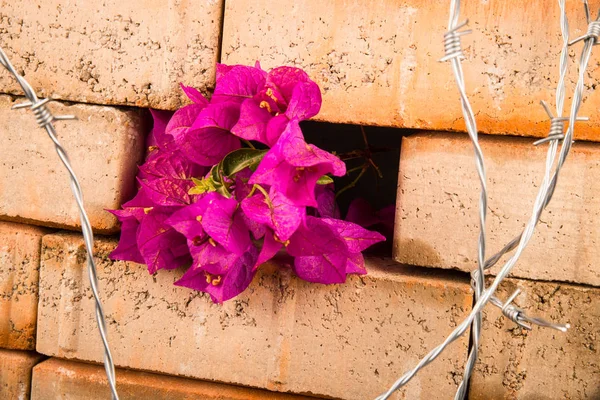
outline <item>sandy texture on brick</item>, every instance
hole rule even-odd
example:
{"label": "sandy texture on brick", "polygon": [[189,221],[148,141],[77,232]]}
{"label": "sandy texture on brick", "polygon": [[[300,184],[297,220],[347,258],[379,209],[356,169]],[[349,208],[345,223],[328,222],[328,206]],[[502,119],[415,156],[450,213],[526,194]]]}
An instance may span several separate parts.
{"label": "sandy texture on brick", "polygon": [[24,400],[30,398],[32,368],[45,357],[32,352],[0,349],[0,398],[14,400]]}
{"label": "sandy texture on brick", "polygon": [[[394,255],[398,261],[409,264],[471,271],[476,268],[478,225],[478,202],[480,187],[476,172],[472,145],[467,135],[437,134],[422,134],[404,138],[401,150]],[[600,146],[590,143],[576,143],[562,171],[552,201],[542,216],[531,241],[513,271],[513,276],[552,281],[566,281],[600,286],[599,250],[597,244],[600,240],[600,153]],[[530,217],[533,204],[543,178],[547,148],[532,146],[529,140],[514,138],[482,137],[480,141],[485,157],[488,181],[487,255],[491,256],[521,231]],[[502,265],[502,261],[490,271],[497,272]]]}
{"label": "sandy texture on brick", "polygon": [[43,229],[17,224],[0,222],[0,348],[31,350],[35,349],[35,340],[37,316],[39,268],[42,236],[47,232]]}
{"label": "sandy texture on brick", "polygon": [[[442,1],[352,0],[332,2],[326,6],[319,0],[305,0],[286,2],[230,0],[226,2],[222,60],[227,63],[249,63],[258,58],[266,68],[286,64],[303,67],[321,86],[324,95],[322,113],[316,118],[328,121],[442,130],[465,130],[458,93],[449,64],[437,62],[444,55],[443,36],[447,28],[449,3]],[[546,136],[549,128],[548,117],[538,103],[543,99],[553,104],[558,72],[558,62],[562,41],[560,35],[558,5],[555,0],[535,0],[526,2],[466,1],[461,9],[461,21],[468,18],[475,33],[463,38],[466,59],[464,66],[467,89],[476,114],[479,130],[488,133]],[[586,77],[585,95],[590,98],[582,106],[580,115],[594,115],[599,106],[600,98],[593,93],[598,81],[597,66],[592,64]],[[581,2],[567,2],[572,39],[586,32],[587,26]],[[600,139],[600,125],[593,121],[576,131],[576,137],[594,140]],[[572,63],[567,86],[572,87],[577,75],[574,59],[582,49],[580,44],[571,48]],[[597,10],[600,2],[590,2],[591,10]]]}
{"label": "sandy texture on brick", "polygon": [[571,323],[571,328],[567,333],[536,327],[531,331],[522,330],[502,316],[498,308],[488,307],[484,317],[483,334],[479,361],[472,379],[470,400],[499,399],[600,399],[600,350],[598,344],[600,340],[600,288],[510,279],[500,287],[499,296],[505,300],[517,287],[523,291],[516,302],[530,315],[537,316],[559,323]]}
{"label": "sandy texture on brick", "polygon": [[[346,285],[323,286],[299,281],[288,270],[274,271],[274,266],[263,268],[245,294],[223,305],[215,305],[203,294],[172,286],[182,271],[162,271],[153,277],[148,276],[144,266],[131,263],[111,262],[106,257],[116,242],[99,238],[97,251],[100,285],[109,327],[109,335],[116,365],[281,391],[349,399],[374,398],[446,336],[463,317],[471,304],[470,290],[465,282],[426,270],[420,273],[382,260],[369,261],[370,276],[350,278]],[[92,296],[87,284],[82,240],[76,235],[46,235],[43,244],[40,294],[38,351],[44,354],[66,358],[100,361],[102,354],[94,320]],[[402,395],[414,399],[429,399],[438,394],[449,396],[455,390],[466,355],[467,338],[462,338],[406,388]]]}
{"label": "sandy texture on brick", "polygon": [[[34,3],[1,1],[0,22],[0,43],[17,69],[23,73],[41,98],[49,96],[66,100],[103,104],[122,104],[165,109],[177,109],[186,101],[178,85],[182,82],[204,90],[213,85],[222,13],[222,0],[182,1],[147,0],[110,0],[98,2],[55,0],[42,0]],[[0,92],[21,93],[13,79],[3,69],[0,73]]]}
{"label": "sandy texture on brick", "polygon": [[[142,160],[144,149],[144,136],[147,129],[142,111],[109,107],[82,105],[70,105],[56,102],[49,106],[56,115],[71,114],[79,118],[75,121],[57,121],[55,125],[59,139],[67,151],[82,188],[86,210],[93,228],[100,232],[115,232],[118,228],[116,218],[104,210],[118,208],[122,202],[130,199],[134,194],[137,165]],[[12,111],[10,106],[23,100],[0,95],[0,210],[0,218],[49,226],[73,228],[79,227],[79,212],[70,189],[68,174],[57,156],[53,143],[44,131],[37,126],[29,110]]]}
{"label": "sandy texture on brick", "polygon": [[[117,389],[121,400],[136,400],[140,399],[151,400],[194,400],[198,399],[207,400],[295,400],[310,399],[309,397],[299,396],[195,380],[128,370],[117,369]],[[105,372],[102,366],[57,359],[52,358],[36,366],[33,371],[32,390],[31,400],[45,400],[49,398],[67,398],[71,400],[82,400],[106,398],[110,397]]]}

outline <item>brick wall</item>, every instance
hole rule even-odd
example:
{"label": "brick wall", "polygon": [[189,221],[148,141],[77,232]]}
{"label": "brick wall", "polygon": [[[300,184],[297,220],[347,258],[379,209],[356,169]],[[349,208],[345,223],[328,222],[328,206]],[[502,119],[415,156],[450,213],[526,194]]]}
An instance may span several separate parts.
{"label": "brick wall", "polygon": [[[470,142],[465,134],[459,103],[449,66],[436,62],[443,54],[442,36],[446,28],[448,2],[341,0],[328,3],[312,0],[281,2],[229,0],[179,1],[142,0],[93,2],[55,0],[3,3],[0,12],[0,45],[41,97],[59,99],[50,106],[57,114],[75,114],[79,120],[55,123],[80,179],[91,223],[97,237],[95,253],[119,388],[123,399],[227,399],[374,398],[442,340],[467,314],[473,302],[467,274],[476,264],[478,186]],[[243,295],[219,307],[204,295],[171,285],[182,273],[170,270],[151,277],[140,264],[109,261],[120,227],[106,209],[117,208],[135,193],[135,176],[150,124],[147,108],[174,110],[186,103],[178,82],[195,86],[208,96],[215,80],[215,61],[229,63],[302,66],[322,88],[323,108],[315,121],[390,127],[384,134],[403,136],[398,177],[396,228],[392,255],[368,258],[368,276],[350,278],[345,285],[321,286],[300,281],[288,272],[266,265]],[[68,179],[46,134],[37,128],[29,111],[10,111],[11,105],[24,100],[16,82],[0,69],[0,382],[0,399],[109,398],[102,366],[102,349],[96,328],[77,210],[68,187]],[[592,118],[575,131],[576,142],[554,197],[522,259],[499,292],[503,299],[517,287],[525,292],[517,301],[528,313],[573,325],[567,335],[545,329],[521,330],[490,306],[485,311],[480,358],[470,384],[469,399],[499,398],[594,399],[600,397],[600,276],[596,243],[600,240],[598,186],[600,125],[596,116],[600,101],[594,93],[598,64],[591,67],[581,113]],[[509,2],[466,2],[461,14],[468,16],[476,33],[464,40],[466,81],[481,132],[489,179],[488,253],[499,249],[525,225],[541,178],[545,149],[531,146],[531,137],[546,136],[549,124],[538,100],[553,100],[560,43],[557,5],[552,0],[532,0],[523,5]],[[415,399],[452,398],[466,362],[469,337],[465,335],[394,397]],[[586,25],[579,2],[568,2],[572,38],[584,33]],[[335,129],[322,124],[323,135]]]}

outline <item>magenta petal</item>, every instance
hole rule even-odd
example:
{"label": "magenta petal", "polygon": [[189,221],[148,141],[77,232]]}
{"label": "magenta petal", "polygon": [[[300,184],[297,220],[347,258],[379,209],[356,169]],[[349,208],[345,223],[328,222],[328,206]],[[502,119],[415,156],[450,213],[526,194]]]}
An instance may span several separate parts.
{"label": "magenta petal", "polygon": [[358,274],[362,275],[367,274],[367,269],[366,271],[364,257],[361,253],[355,253],[349,255],[347,260],[346,267],[346,274]]}
{"label": "magenta petal", "polygon": [[266,135],[265,142],[268,146],[273,147],[277,142],[287,127],[289,120],[285,115],[279,115],[271,118],[266,127]]}
{"label": "magenta petal", "polygon": [[335,198],[335,192],[333,183],[326,185],[316,185],[315,194],[316,199],[317,203],[317,211],[320,217],[329,218],[335,218],[339,220],[340,214]]}
{"label": "magenta petal", "polygon": [[235,67],[237,65],[226,65],[221,63],[217,63],[216,66],[216,78],[217,84],[220,79]]}
{"label": "magenta petal", "polygon": [[182,286],[208,293],[215,303],[221,303],[238,295],[246,289],[252,281],[255,273],[253,267],[256,262],[257,256],[257,251],[255,247],[251,247],[247,252],[231,261],[209,264],[203,267],[191,267],[174,285]]}
{"label": "magenta petal", "polygon": [[159,151],[156,156],[144,163],[140,168],[143,175],[142,179],[149,180],[165,178],[175,180],[188,180],[192,177],[201,177],[207,172],[206,168],[194,163],[190,161],[179,152]]}
{"label": "magenta petal", "polygon": [[345,174],[345,164],[337,157],[305,142],[297,120],[290,122],[274,147],[266,153],[249,183],[259,183],[271,185],[277,190],[281,192],[295,204],[301,206],[317,206],[315,195],[315,187],[318,180],[322,175],[329,173],[340,176]]}
{"label": "magenta petal", "polygon": [[320,165],[324,166],[327,170],[335,176],[343,176],[346,172],[345,163],[336,156],[321,149],[311,144],[307,144],[304,139],[297,120],[291,120],[276,146],[282,150],[280,150],[283,157],[288,163],[296,167],[312,167]]}
{"label": "magenta petal", "polygon": [[183,107],[176,111],[166,127],[166,132],[173,137],[173,139],[180,142],[192,125],[196,120],[201,112],[207,106],[198,104],[192,104]]}
{"label": "magenta petal", "polygon": [[286,115],[290,120],[294,119],[305,120],[317,115],[321,107],[321,95],[319,87],[316,83],[311,81],[301,83],[295,86],[292,96],[287,108]]}
{"label": "magenta petal", "polygon": [[140,180],[138,181],[146,191],[149,198],[152,202],[160,206],[182,206],[192,203],[192,197],[187,193],[194,185],[191,180],[174,180],[167,178],[160,178],[162,179],[146,180]]}
{"label": "magenta petal", "polygon": [[172,141],[172,138],[166,134],[166,127],[168,123],[174,114],[170,111],[167,111],[150,109],[150,112],[153,118],[153,127],[150,133],[147,138],[146,144],[147,148],[158,147],[163,149],[167,147],[168,143]]}
{"label": "magenta petal", "polygon": [[206,210],[206,206],[205,202],[199,201],[174,212],[166,221],[166,223],[171,226],[177,231],[185,236],[189,240],[195,241],[194,240],[202,239],[206,236],[200,221]]}
{"label": "magenta petal", "polygon": [[232,67],[223,74],[219,74],[213,96],[210,103],[213,104],[230,101],[241,103],[245,98],[251,98],[259,92],[264,87],[266,79],[266,72],[256,68],[245,66],[237,65]]}
{"label": "magenta petal", "polygon": [[294,257],[305,256],[314,256],[331,253],[345,254],[348,252],[346,244],[335,229],[325,222],[320,218],[310,216],[306,216],[305,223],[301,225],[290,239],[290,243],[287,247],[287,252]]}
{"label": "magenta petal", "polygon": [[296,257],[294,261],[294,272],[302,279],[311,282],[327,284],[342,283],[346,281],[346,271],[347,255],[338,253],[329,253],[315,256],[306,256]]}
{"label": "magenta petal", "polygon": [[137,238],[138,247],[150,273],[154,273],[161,269],[174,269],[186,264],[190,261],[190,256],[185,237],[177,232],[165,223],[169,214],[159,213],[151,213],[143,219],[140,225]]}
{"label": "magenta petal", "polygon": [[180,84],[181,88],[189,99],[195,103],[199,105],[204,106],[208,105],[208,100],[196,89],[190,86],[186,86],[181,83]]}
{"label": "magenta petal", "polygon": [[282,95],[285,105],[289,103],[293,95],[294,88],[300,83],[310,81],[309,77],[303,70],[293,67],[284,66],[275,68],[269,72],[267,76],[266,85],[274,90],[278,91]]}
{"label": "magenta petal", "polygon": [[287,241],[296,230],[302,221],[306,212],[305,207],[295,205],[286,197],[282,193],[271,188],[268,201],[262,193],[258,193],[251,197],[245,199],[241,204],[245,215],[257,222],[270,227],[281,241]]}
{"label": "magenta petal", "polygon": [[281,242],[276,241],[274,235],[270,232],[266,234],[265,233],[263,245],[260,251],[256,264],[254,268],[256,269],[261,265],[273,258],[283,246]]}
{"label": "magenta petal", "polygon": [[234,135],[247,140],[255,140],[265,144],[269,144],[266,137],[267,128],[267,124],[273,117],[266,108],[261,108],[254,99],[246,99],[241,106],[239,119],[236,125],[230,130]]}
{"label": "magenta petal", "polygon": [[208,235],[230,252],[240,255],[247,251],[251,244],[248,228],[245,224],[240,212],[236,212],[238,204],[236,200],[232,198],[228,199],[219,195],[220,196],[209,201],[202,222],[203,228]]}
{"label": "magenta petal", "polygon": [[144,259],[141,254],[137,246],[136,238],[140,224],[136,218],[131,217],[118,218],[121,222],[121,233],[118,246],[111,252],[109,257],[113,260],[117,260],[130,261],[138,263],[144,263]]}
{"label": "magenta petal", "polygon": [[189,129],[184,132],[173,133],[176,142],[184,154],[191,160],[199,165],[210,166],[218,163],[225,155],[241,146],[239,139],[232,134],[229,130],[235,125],[239,116],[239,111],[237,105],[230,103],[220,103],[210,105],[203,110]]}
{"label": "magenta petal", "polygon": [[350,253],[358,253],[379,242],[385,241],[385,237],[378,232],[370,231],[356,224],[349,222],[336,219],[324,218],[321,220],[335,229],[338,233],[346,242]]}

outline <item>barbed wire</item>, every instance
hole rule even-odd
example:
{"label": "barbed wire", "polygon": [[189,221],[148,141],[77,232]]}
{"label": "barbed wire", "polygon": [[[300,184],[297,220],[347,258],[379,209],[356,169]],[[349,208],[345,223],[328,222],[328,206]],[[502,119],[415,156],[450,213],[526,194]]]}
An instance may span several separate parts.
{"label": "barbed wire", "polygon": [[104,349],[104,365],[111,393],[113,400],[118,400],[116,385],[115,369],[108,342],[105,316],[99,295],[97,271],[93,255],[94,240],[91,225],[83,204],[83,194],[78,180],[70,162],[67,152],[58,140],[54,126],[52,121],[76,119],[73,115],[54,116],[46,106],[51,100],[50,98],[40,100],[31,86],[15,69],[2,48],[0,48],[0,62],[17,81],[21,87],[28,101],[14,106],[13,109],[30,108],[40,128],[45,129],[48,135],[53,142],[59,158],[70,176],[70,186],[79,210],[81,225],[86,249],[88,272],[92,291],[95,301],[96,319]]}
{"label": "barbed wire", "polygon": [[[493,295],[500,284],[512,270],[532,236],[543,211],[553,196],[561,169],[570,151],[576,121],[587,120],[577,116],[583,97],[583,87],[585,75],[591,54],[592,47],[597,44],[600,36],[600,9],[595,21],[590,20],[588,1],[584,0],[584,8],[588,25],[587,34],[568,43],[568,24],[564,0],[558,0],[561,13],[560,21],[563,38],[563,47],[561,53],[559,71],[560,76],[556,94],[557,117],[553,117],[546,104],[542,103],[552,122],[548,138],[535,142],[536,146],[550,140],[550,144],[547,154],[544,178],[534,204],[531,217],[522,233],[509,242],[503,249],[485,262],[483,269],[488,269],[498,262],[502,256],[516,248],[515,252],[505,264],[488,288],[479,293],[478,288],[483,277],[483,272],[478,259],[478,269],[471,274],[476,298],[474,306],[465,320],[439,345],[431,351],[412,369],[407,372],[392,385],[388,391],[379,396],[377,400],[387,399],[392,394],[407,383],[423,368],[434,360],[453,342],[465,333],[469,326],[473,326],[473,341],[462,382],[459,386],[455,398],[464,398],[466,391],[466,375],[470,374],[476,360],[479,329],[475,331],[475,326],[480,323],[480,317],[483,307],[489,302],[501,308],[504,315],[523,328],[532,329],[527,323],[565,331],[569,328],[569,324],[554,324],[539,318],[528,317],[521,309],[512,303],[520,291],[516,291],[503,303]],[[459,64],[462,56],[460,37],[455,31],[466,24],[456,25],[460,8],[460,0],[451,0],[449,29],[445,37],[445,47],[446,55],[442,60],[451,60],[455,77],[461,96],[461,103],[465,115],[463,95],[465,83],[461,75],[457,76],[455,64]],[[564,87],[568,58],[568,51],[566,47],[580,41],[585,41],[579,62],[579,74],[568,119],[569,123],[566,134],[563,134],[565,118],[561,117],[564,103],[565,91]],[[562,141],[561,149],[554,173],[549,177],[553,167],[559,141]],[[470,116],[464,115],[469,130]],[[479,172],[479,160],[476,155],[476,163]]]}

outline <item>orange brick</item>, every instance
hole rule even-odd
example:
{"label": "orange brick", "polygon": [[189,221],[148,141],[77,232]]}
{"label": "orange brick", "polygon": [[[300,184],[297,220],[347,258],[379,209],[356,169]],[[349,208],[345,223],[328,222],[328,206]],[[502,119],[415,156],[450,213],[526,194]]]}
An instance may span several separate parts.
{"label": "orange brick", "polygon": [[[118,104],[157,108],[178,108],[185,99],[179,87],[179,81],[203,89],[213,85],[218,51],[223,0],[184,2],[167,2],[163,0],[110,0],[88,3],[75,3],[65,0],[38,0],[33,7],[30,2],[15,2],[3,4],[0,20],[0,44],[18,70],[23,72],[40,97],[52,96],[59,99],[100,104]],[[2,69],[0,73],[0,91],[7,93],[22,93],[15,81]]]}
{"label": "orange brick", "polygon": [[29,399],[31,387],[31,382],[32,368],[43,359],[43,356],[32,352],[0,349],[0,398],[8,400],[20,400]]}
{"label": "orange brick", "polygon": [[[164,399],[175,400],[190,400],[195,399],[212,400],[256,400],[260,399],[273,400],[294,400],[309,399],[308,397],[279,393],[202,381],[121,369],[116,369],[118,397],[123,400],[132,399],[160,400]],[[103,399],[110,397],[110,392],[108,387],[104,368],[101,366],[52,358],[35,366],[33,371],[32,390],[31,400],[45,400],[51,398],[66,398],[73,400]]]}
{"label": "orange brick", "polygon": [[[55,123],[59,138],[67,150],[82,187],[86,209],[93,228],[99,232],[114,232],[118,230],[116,218],[104,209],[118,208],[122,202],[129,199],[133,194],[137,164],[143,156],[145,124],[140,111],[97,106],[54,103],[49,107],[57,114],[72,114],[78,117],[77,121],[59,121]],[[69,186],[69,177],[57,155],[52,141],[36,124],[33,116],[29,110],[11,111],[11,106],[22,99],[15,100],[9,96],[0,95],[0,166],[0,186],[2,193],[0,200],[0,219],[58,227],[76,228],[80,226],[78,210]]]}
{"label": "orange brick", "polygon": [[[450,3],[446,1],[351,0],[334,2],[325,7],[320,0],[303,0],[291,2],[228,0],[225,7],[222,59],[225,63],[248,63],[259,59],[265,68],[288,64],[302,67],[320,84],[323,94],[323,107],[318,119],[333,122],[442,130],[465,130],[458,93],[449,64],[437,62],[444,55],[443,35],[446,31]],[[478,128],[485,133],[543,136],[548,134],[549,120],[538,101],[543,100],[553,103],[558,75],[558,63],[562,40],[560,36],[558,3],[553,0],[533,0],[525,3],[471,1],[463,4],[459,20],[469,19],[474,33],[463,38],[463,47],[467,59],[464,64],[466,88],[477,116]],[[581,2],[567,2],[571,38],[581,35],[588,29]],[[600,140],[600,119],[593,119],[576,131],[576,137],[591,140]],[[600,97],[593,95],[593,86],[585,92],[587,98],[581,109],[581,115],[594,115],[600,105]],[[568,86],[576,79],[577,71],[573,61]],[[600,1],[592,1],[589,6],[595,11]],[[570,51],[578,54],[582,50],[579,44]],[[593,65],[590,70],[590,77],[596,73]],[[588,77],[588,84],[595,85],[594,80]]]}
{"label": "orange brick", "polygon": [[11,223],[0,222],[0,347],[12,349],[29,350],[35,349],[35,339],[37,315],[39,267],[42,236],[47,232],[43,229]]}
{"label": "orange brick", "polygon": [[559,323],[571,323],[571,328],[567,333],[536,327],[532,331],[522,330],[502,316],[497,308],[489,306],[484,314],[483,333],[479,360],[470,385],[470,400],[507,399],[600,399],[600,361],[598,344],[600,339],[600,288],[513,279],[509,279],[500,287],[499,297],[505,299],[518,287],[524,292],[516,301],[529,315],[541,317]]}
{"label": "orange brick", "polygon": [[[478,225],[478,202],[480,187],[476,172],[472,144],[466,135],[440,134],[421,134],[404,138],[401,151],[394,250],[394,256],[397,261],[409,264],[471,271],[476,268]],[[599,250],[597,244],[600,240],[600,198],[596,195],[600,190],[600,145],[589,143],[576,143],[562,171],[552,202],[543,214],[532,239],[513,271],[513,276],[541,280],[576,282],[600,286]],[[546,148],[533,146],[529,140],[516,138],[482,137],[480,141],[484,153],[488,179],[487,253],[488,257],[500,249],[521,231],[530,217],[534,201],[543,178],[545,164]],[[490,271],[495,274],[501,266],[501,262]]]}
{"label": "orange brick", "polygon": [[[115,241],[101,238],[97,243],[98,276],[108,322],[109,336],[116,364],[120,366],[287,392],[348,399],[374,398],[446,336],[466,314],[472,303],[471,292],[467,283],[446,272],[406,268],[383,260],[373,259],[368,262],[369,276],[349,278],[346,284],[329,286],[306,283],[295,278],[288,269],[264,266],[246,292],[221,306],[212,304],[206,295],[171,285],[183,271],[161,271],[154,277],[148,276],[145,267],[138,264],[108,261],[107,254],[115,245]],[[40,353],[58,357],[100,362],[102,354],[84,262],[82,239],[76,234],[45,235],[41,272],[38,336],[37,348]],[[397,398],[428,399],[453,394],[465,360],[468,337],[463,337],[413,381]]]}

